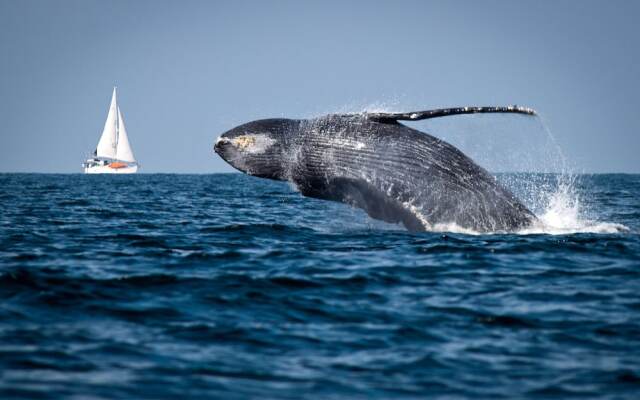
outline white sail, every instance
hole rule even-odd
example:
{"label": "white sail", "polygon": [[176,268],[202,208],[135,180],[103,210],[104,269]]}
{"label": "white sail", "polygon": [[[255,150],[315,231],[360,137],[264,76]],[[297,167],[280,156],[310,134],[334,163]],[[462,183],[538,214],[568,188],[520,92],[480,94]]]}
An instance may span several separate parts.
{"label": "white sail", "polygon": [[117,110],[118,118],[118,134],[116,154],[114,158],[124,161],[129,162],[134,162],[136,161],[133,154],[128,138],[123,118],[119,108],[119,106]]}
{"label": "white sail", "polygon": [[96,149],[96,154],[98,157],[111,158],[115,158],[117,146],[117,124],[117,99],[116,88],[114,88],[108,115],[105,123],[104,128]]}
{"label": "white sail", "polygon": [[136,173],[139,167],[136,161],[131,148],[122,114],[118,106],[117,97],[117,89],[114,87],[113,93],[107,118],[105,125],[94,155],[87,159],[83,165],[85,173],[92,174],[127,174]]}

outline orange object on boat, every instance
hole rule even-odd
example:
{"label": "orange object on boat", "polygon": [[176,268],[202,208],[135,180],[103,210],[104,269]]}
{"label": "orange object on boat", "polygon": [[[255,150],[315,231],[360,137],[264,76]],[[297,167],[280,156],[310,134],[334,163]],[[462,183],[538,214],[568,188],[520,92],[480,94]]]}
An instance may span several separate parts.
{"label": "orange object on boat", "polygon": [[114,162],[108,165],[110,166],[108,167],[116,169],[127,167],[127,164],[120,162]]}

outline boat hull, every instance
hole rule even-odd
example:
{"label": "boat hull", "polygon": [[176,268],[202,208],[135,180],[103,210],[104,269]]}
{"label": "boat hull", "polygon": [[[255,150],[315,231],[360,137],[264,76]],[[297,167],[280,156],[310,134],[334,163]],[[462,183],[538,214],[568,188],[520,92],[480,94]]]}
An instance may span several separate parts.
{"label": "boat hull", "polygon": [[137,173],[138,167],[137,165],[127,166],[128,167],[113,168],[107,165],[108,166],[91,166],[83,168],[86,174],[128,174]]}

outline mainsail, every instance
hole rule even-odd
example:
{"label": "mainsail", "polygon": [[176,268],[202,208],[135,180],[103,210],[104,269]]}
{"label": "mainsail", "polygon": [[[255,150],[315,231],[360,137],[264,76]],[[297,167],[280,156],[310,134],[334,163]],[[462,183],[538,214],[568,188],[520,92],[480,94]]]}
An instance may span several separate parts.
{"label": "mainsail", "polygon": [[116,158],[117,140],[117,99],[116,88],[114,88],[110,105],[109,111],[102,134],[96,149],[96,154],[98,157],[111,158]]}
{"label": "mainsail", "polygon": [[128,138],[123,118],[117,103],[117,89],[114,87],[108,115],[102,134],[96,149],[96,156],[99,157],[119,160],[127,162],[136,162]]}
{"label": "mainsail", "polygon": [[116,159],[128,162],[134,162],[136,161],[132,152],[121,111],[118,107],[118,138],[116,152]]}

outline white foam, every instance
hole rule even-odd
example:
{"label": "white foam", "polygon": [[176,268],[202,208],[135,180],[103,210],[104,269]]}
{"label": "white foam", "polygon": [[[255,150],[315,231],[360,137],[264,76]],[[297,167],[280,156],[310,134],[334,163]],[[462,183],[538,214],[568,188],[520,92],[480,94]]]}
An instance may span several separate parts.
{"label": "white foam", "polygon": [[604,222],[593,220],[586,218],[582,215],[581,204],[579,197],[574,191],[572,184],[565,184],[561,183],[555,192],[551,194],[548,199],[548,205],[542,214],[538,216],[539,220],[533,225],[518,232],[520,234],[549,234],[554,235],[580,233],[598,233],[602,234],[628,232],[629,228],[621,224],[608,222]]}
{"label": "white foam", "polygon": [[[457,224],[452,222],[453,223],[438,223],[433,225],[428,231],[437,232],[457,233],[461,234],[474,235],[480,235],[484,233],[476,231],[472,229],[462,227]],[[494,232],[490,233],[493,234]]]}

